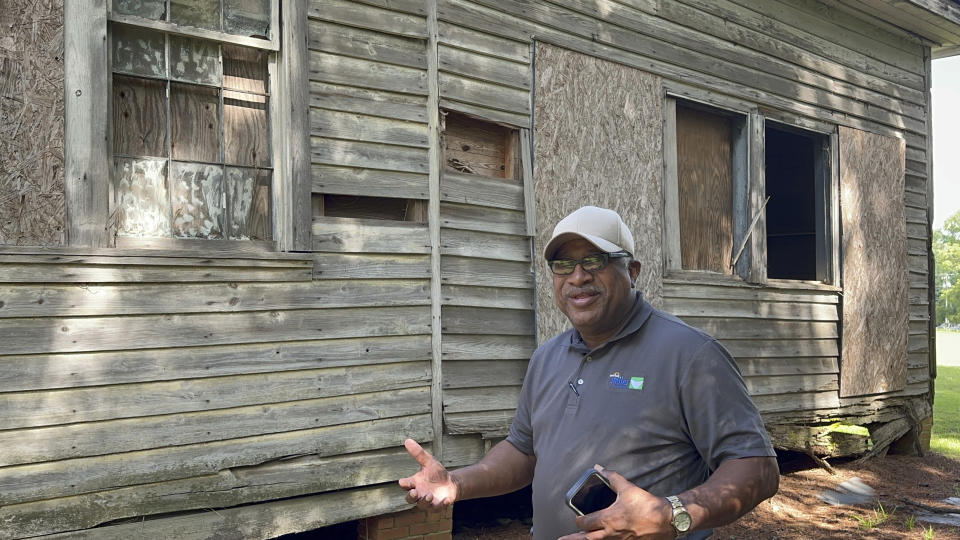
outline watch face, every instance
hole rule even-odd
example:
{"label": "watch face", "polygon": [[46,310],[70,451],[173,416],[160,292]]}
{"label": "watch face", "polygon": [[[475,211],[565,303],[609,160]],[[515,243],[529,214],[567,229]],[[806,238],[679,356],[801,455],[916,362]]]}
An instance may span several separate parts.
{"label": "watch face", "polygon": [[674,516],[673,521],[674,527],[681,532],[686,532],[690,528],[691,524],[691,520],[690,515],[686,512],[679,512]]}

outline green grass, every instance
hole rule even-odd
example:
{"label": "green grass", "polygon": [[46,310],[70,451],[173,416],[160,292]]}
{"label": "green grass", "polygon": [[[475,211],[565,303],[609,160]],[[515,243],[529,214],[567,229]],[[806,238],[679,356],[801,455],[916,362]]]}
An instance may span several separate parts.
{"label": "green grass", "polygon": [[869,530],[886,522],[893,514],[896,510],[896,508],[888,514],[882,504],[878,503],[878,507],[874,510],[872,515],[864,516],[853,515],[852,517],[857,520],[861,529]]}
{"label": "green grass", "polygon": [[960,459],[960,366],[948,366],[940,365],[937,369],[934,404],[934,418],[931,437],[931,450],[952,458]]}

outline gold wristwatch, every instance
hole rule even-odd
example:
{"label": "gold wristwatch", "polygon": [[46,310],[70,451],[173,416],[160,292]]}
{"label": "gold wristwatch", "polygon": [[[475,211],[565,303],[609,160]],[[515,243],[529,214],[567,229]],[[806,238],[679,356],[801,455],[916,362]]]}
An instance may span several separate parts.
{"label": "gold wristwatch", "polygon": [[671,504],[672,510],[672,519],[671,523],[677,534],[677,538],[685,536],[690,529],[692,524],[692,519],[677,496],[667,496],[666,499]]}

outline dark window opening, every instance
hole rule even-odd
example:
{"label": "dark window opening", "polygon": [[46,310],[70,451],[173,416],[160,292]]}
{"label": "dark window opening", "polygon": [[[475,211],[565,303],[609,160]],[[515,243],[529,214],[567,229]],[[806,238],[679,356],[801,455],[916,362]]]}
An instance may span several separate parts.
{"label": "dark window opening", "polygon": [[765,191],[770,199],[766,208],[767,272],[768,278],[803,280],[828,280],[826,242],[827,229],[825,216],[828,205],[825,197],[828,162],[828,137],[816,133],[773,127],[768,124],[765,130]]}
{"label": "dark window opening", "polygon": [[403,221],[423,223],[427,221],[426,210],[427,202],[422,200],[380,197],[325,194],[313,194],[314,216]]}

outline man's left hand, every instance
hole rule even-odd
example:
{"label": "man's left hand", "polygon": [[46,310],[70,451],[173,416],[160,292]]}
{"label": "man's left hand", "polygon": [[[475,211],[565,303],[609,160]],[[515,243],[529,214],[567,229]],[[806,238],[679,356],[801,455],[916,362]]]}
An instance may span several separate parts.
{"label": "man's left hand", "polygon": [[600,471],[607,479],[614,490],[618,495],[616,500],[611,506],[593,513],[578,517],[575,522],[582,532],[564,536],[558,540],[638,539],[665,540],[675,538],[676,534],[672,526],[672,508],[665,498],[655,496],[638,487],[616,472],[605,470]]}

